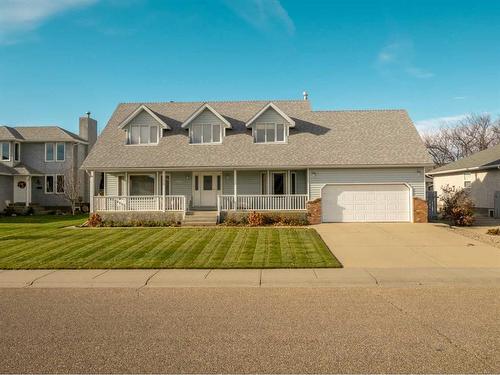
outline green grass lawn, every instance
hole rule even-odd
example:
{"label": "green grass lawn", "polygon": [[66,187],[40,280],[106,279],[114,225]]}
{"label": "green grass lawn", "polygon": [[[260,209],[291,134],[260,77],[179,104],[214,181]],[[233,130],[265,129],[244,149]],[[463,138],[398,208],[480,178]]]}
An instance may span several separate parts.
{"label": "green grass lawn", "polygon": [[316,267],[341,267],[340,263],[332,254],[314,229],[304,228],[254,228],[232,227],[182,228],[67,228],[83,222],[84,216],[32,216],[0,218],[0,269],[31,269],[60,268],[74,269],[83,268],[293,268]]}

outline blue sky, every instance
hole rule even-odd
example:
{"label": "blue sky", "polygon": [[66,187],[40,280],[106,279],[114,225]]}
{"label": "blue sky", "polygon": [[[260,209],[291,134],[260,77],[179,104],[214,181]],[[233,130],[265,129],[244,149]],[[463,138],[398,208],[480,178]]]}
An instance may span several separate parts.
{"label": "blue sky", "polygon": [[355,1],[217,0],[209,1],[171,0],[0,0],[0,124],[57,124],[76,131],[78,117],[90,109],[103,128],[118,102],[145,101],[185,101],[263,99],[300,99],[303,90],[308,90],[314,109],[406,108],[421,130],[432,128],[444,120],[457,119],[469,112],[489,112],[496,116],[500,111],[500,0],[452,1]]}

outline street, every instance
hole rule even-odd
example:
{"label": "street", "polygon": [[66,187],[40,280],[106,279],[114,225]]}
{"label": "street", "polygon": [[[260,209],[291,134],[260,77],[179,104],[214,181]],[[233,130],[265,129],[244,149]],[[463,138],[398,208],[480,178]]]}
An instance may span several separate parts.
{"label": "street", "polygon": [[500,373],[500,289],[496,286],[439,286],[301,288],[244,288],[80,289],[0,289],[0,373],[46,373],[50,372],[93,373],[336,373],[342,372],[395,373],[405,372],[428,373]]}

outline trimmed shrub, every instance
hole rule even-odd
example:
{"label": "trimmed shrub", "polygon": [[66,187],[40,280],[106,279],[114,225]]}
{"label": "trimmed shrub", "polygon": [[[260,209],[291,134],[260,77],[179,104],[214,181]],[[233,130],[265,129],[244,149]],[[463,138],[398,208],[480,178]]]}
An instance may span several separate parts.
{"label": "trimmed shrub", "polygon": [[442,188],[443,193],[440,197],[443,203],[443,208],[442,213],[444,218],[450,220],[454,226],[471,226],[474,221],[474,209],[475,205],[470,197],[470,191],[467,189],[459,189],[447,185]]}
{"label": "trimmed shrub", "polygon": [[223,224],[230,226],[237,226],[241,225],[256,226],[272,225],[279,226],[299,226],[308,225],[307,214],[306,212],[283,212],[273,211],[265,212],[253,211],[248,213],[242,212],[227,212],[223,218]]}
{"label": "trimmed shrub", "polygon": [[496,236],[500,235],[500,227],[498,228],[492,228],[487,230],[486,234],[491,235],[498,235]]}

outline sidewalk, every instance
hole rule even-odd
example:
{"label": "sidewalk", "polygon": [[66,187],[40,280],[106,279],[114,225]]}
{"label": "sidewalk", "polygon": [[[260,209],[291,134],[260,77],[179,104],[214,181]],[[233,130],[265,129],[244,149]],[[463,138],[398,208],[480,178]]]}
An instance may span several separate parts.
{"label": "sidewalk", "polygon": [[187,269],[137,270],[0,270],[0,288],[136,288],[209,287],[348,287],[448,285],[500,286],[500,268],[495,268],[345,268],[341,269],[210,269],[203,270]]}

